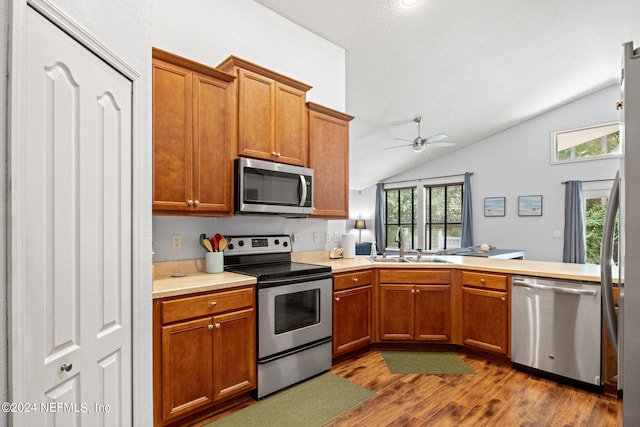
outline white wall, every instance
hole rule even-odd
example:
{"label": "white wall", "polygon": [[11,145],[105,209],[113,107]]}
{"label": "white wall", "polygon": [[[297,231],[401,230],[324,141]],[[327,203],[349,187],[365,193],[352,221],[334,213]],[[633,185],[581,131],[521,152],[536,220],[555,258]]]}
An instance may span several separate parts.
{"label": "white wall", "polygon": [[[341,111],[345,110],[345,54],[344,50],[285,19],[251,0],[192,0],[180,2],[172,0],[153,0],[153,46],[166,50],[214,67],[232,54],[268,68],[313,86],[307,95],[307,99]],[[336,231],[339,235],[345,231],[345,221],[301,220],[262,216],[237,216],[225,218],[198,218],[155,216],[153,220],[153,245],[156,261],[202,258],[204,254],[198,243],[198,236],[202,233],[210,234],[217,232],[228,235],[256,233],[273,233],[296,234],[299,238],[293,245],[293,251],[317,250],[339,246],[340,242],[334,239]],[[171,249],[172,234],[181,234],[183,238],[183,248],[177,252]],[[314,242],[313,233],[320,233],[320,239]],[[326,243],[326,233],[330,233],[332,242]]]}
{"label": "white wall", "polygon": [[[427,178],[469,172],[474,172],[471,180],[474,229],[474,244],[488,243],[503,248],[526,250],[526,259],[562,262],[563,238],[552,237],[554,231],[564,231],[564,186],[560,182],[568,180],[593,180],[613,178],[619,167],[619,159],[597,160],[551,165],[551,132],[616,121],[619,117],[614,105],[619,96],[618,86],[612,86],[543,114],[530,120],[441,157],[386,181]],[[520,195],[543,195],[543,215],[539,217],[519,217],[517,213],[517,200]],[[506,217],[483,217],[484,197],[506,197]],[[362,192],[368,195],[367,205],[373,206],[375,202],[375,190]]]}

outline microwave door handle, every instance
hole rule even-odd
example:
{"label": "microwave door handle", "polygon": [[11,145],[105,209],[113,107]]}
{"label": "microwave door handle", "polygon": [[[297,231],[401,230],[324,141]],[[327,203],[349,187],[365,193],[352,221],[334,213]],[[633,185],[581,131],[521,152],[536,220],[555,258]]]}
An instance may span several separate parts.
{"label": "microwave door handle", "polygon": [[306,179],[304,175],[300,175],[299,178],[300,178],[301,194],[300,199],[299,206],[304,206],[306,200],[307,194],[307,184]]}

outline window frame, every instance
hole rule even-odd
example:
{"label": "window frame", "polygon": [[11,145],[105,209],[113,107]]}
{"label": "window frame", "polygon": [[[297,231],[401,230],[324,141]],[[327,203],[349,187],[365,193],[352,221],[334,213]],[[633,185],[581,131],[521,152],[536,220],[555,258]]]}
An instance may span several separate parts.
{"label": "window frame", "polygon": [[[391,225],[403,226],[409,228],[411,234],[410,238],[411,244],[409,248],[409,238],[405,237],[406,248],[413,250],[421,248],[428,252],[429,243],[426,240],[426,207],[425,203],[426,193],[425,187],[434,187],[461,186],[461,205],[464,200],[464,181],[446,181],[438,182],[437,180],[430,184],[422,184],[423,180],[415,179],[414,183],[402,185],[398,183],[394,184],[387,184],[384,189],[385,195],[385,213],[383,222],[385,234],[390,224],[388,221],[387,200],[387,195],[389,191],[396,191],[406,189],[413,189],[415,196],[415,209],[411,212],[415,212],[414,224],[404,223],[400,224],[400,216],[398,216],[398,223],[392,223]],[[386,246],[386,241],[384,246],[379,242],[379,250],[383,251],[388,250],[397,250],[398,246]],[[385,240],[389,241],[389,236],[385,235]],[[462,216],[459,225],[462,227]],[[449,224],[459,224],[457,222]]]}
{"label": "window frame", "polygon": [[[402,187],[392,187],[384,189],[385,199],[385,213],[384,217],[385,243],[381,249],[396,249],[395,247],[387,246],[386,244],[389,240],[390,236],[387,232],[389,225],[408,228],[411,234],[411,249],[415,249],[414,244],[415,240],[414,229],[416,229],[419,237],[419,229],[418,231],[420,214],[419,210],[420,202],[419,192],[417,190],[417,186],[404,186]],[[412,223],[402,222],[402,218],[400,210],[400,190],[412,190],[412,196],[411,198],[412,202]],[[389,223],[388,218],[388,192],[398,191],[398,210],[397,215],[398,221],[393,223]],[[416,213],[414,218],[414,212]]]}
{"label": "window frame", "polygon": [[[423,204],[424,208],[422,236],[423,240],[422,242],[423,246],[426,251],[441,250],[452,249],[447,247],[448,234],[447,231],[448,225],[459,225],[461,231],[463,217],[462,212],[464,200],[464,182],[450,182],[452,183],[435,184],[423,185],[424,199]],[[434,188],[444,188],[444,212],[443,216],[444,220],[441,222],[427,221],[429,213],[426,208],[427,199],[431,200],[432,190]],[[447,191],[449,187],[460,187],[460,205],[461,209],[459,222],[452,222],[448,221],[449,214]],[[431,246],[431,239],[427,239],[427,230],[431,231],[433,225],[442,225],[444,229],[444,247],[433,249]]]}
{"label": "window frame", "polygon": [[598,160],[616,158],[622,157],[621,147],[620,142],[618,151],[613,153],[602,154],[595,156],[579,158],[573,158],[562,160],[558,159],[557,142],[557,136],[564,133],[577,132],[589,129],[609,126],[614,125],[618,125],[618,131],[621,135],[623,131],[623,124],[619,121],[609,122],[596,124],[561,130],[552,131],[550,135],[550,162],[552,165],[567,164],[577,162],[591,161]]}

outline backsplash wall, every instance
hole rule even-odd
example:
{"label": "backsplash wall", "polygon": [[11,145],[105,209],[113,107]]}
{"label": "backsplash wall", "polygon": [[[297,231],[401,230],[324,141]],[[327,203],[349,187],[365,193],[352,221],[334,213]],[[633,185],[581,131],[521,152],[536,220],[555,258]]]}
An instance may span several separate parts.
{"label": "backsplash wall", "polygon": [[[153,216],[153,248],[155,252],[154,262],[204,258],[204,250],[199,243],[199,236],[204,232],[208,237],[220,232],[223,236],[260,234],[284,234],[291,235],[293,239],[292,249],[296,252],[303,251],[323,250],[341,246],[341,237],[344,232],[357,233],[353,228],[353,220],[331,220],[308,218],[289,218],[273,216],[245,215],[238,215],[231,217],[194,217],[160,216]],[[181,235],[182,248],[178,250],[173,249],[173,235]],[[326,241],[328,233],[331,242]],[[314,234],[319,238],[314,242]]]}

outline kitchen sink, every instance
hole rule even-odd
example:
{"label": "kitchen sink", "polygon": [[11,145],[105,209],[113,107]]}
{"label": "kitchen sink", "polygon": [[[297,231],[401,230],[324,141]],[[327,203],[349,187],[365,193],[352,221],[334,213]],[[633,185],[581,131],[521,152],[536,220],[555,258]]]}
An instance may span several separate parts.
{"label": "kitchen sink", "polygon": [[450,263],[452,262],[440,257],[430,256],[423,256],[419,259],[415,256],[406,256],[403,258],[396,256],[391,256],[383,257],[379,256],[371,262],[380,263],[414,263],[418,264],[429,263]]}

